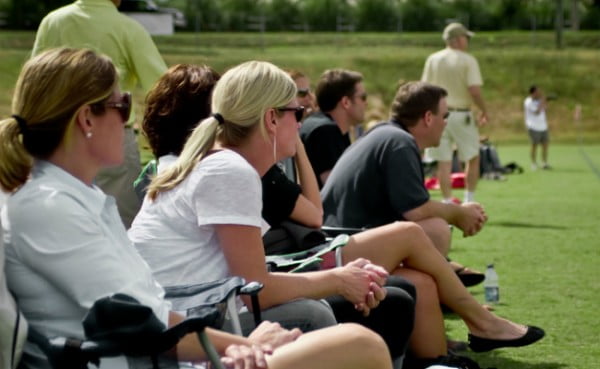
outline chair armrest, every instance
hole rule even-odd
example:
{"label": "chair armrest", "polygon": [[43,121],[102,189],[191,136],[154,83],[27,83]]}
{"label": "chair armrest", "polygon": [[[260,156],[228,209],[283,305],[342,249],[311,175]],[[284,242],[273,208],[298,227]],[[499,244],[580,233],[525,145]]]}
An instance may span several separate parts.
{"label": "chair armrest", "polygon": [[301,272],[306,271],[317,265],[322,261],[321,257],[327,253],[334,251],[346,245],[349,240],[349,236],[346,234],[340,234],[328,242],[304,251],[287,254],[277,255],[271,255],[266,257],[267,263],[273,271],[278,271]]}
{"label": "chair armrest", "polygon": [[[186,335],[193,332],[201,334],[207,326],[213,326],[215,321],[219,319],[220,312],[214,307],[204,306],[195,316],[187,318],[183,321],[167,329],[162,329],[157,325],[155,330],[151,331],[131,327],[128,333],[122,333],[97,340],[91,339],[84,340],[64,337],[48,338],[33,327],[29,326],[28,340],[38,346],[44,353],[53,368],[58,369],[88,369],[88,363],[93,363],[98,367],[102,357],[114,357],[123,355],[133,357],[156,357],[172,348]],[[209,345],[209,341],[205,340],[202,345]],[[212,349],[205,346],[207,352]]]}
{"label": "chair armrest", "polygon": [[322,226],[321,231],[325,233],[328,237],[333,237],[337,236],[341,234],[348,234],[350,235],[361,232],[367,229],[368,228],[348,227],[340,227],[326,226]]}
{"label": "chair armrest", "polygon": [[170,286],[164,287],[165,291],[165,298],[172,302],[173,310],[178,311],[187,311],[188,309],[205,306],[211,306],[225,302],[231,294],[237,294],[246,283],[244,279],[240,277],[235,276],[211,282],[190,285]]}

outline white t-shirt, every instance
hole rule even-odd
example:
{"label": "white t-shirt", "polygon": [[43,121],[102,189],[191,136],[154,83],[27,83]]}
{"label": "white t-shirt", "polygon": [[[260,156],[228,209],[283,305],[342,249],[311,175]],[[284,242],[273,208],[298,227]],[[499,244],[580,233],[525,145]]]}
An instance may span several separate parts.
{"label": "white t-shirt", "polygon": [[261,217],[262,203],[262,189],[259,174],[242,156],[231,150],[221,150],[210,155],[200,161],[184,181],[174,188],[166,192],[160,193],[154,201],[146,197],[143,204],[128,233],[130,238],[143,258],[147,261],[157,280],[164,286],[169,286],[207,282],[223,278],[230,275],[229,269],[224,255],[217,239],[215,225],[220,224],[246,225],[260,228],[264,224]]}
{"label": "white t-shirt", "polygon": [[[0,230],[0,337],[3,337],[0,341],[0,368],[11,368],[11,362],[13,347],[13,338],[17,317],[17,307],[12,297],[7,288],[4,270],[5,260],[1,228]],[[21,313],[19,317],[19,325],[16,340],[14,364],[19,362],[20,356],[27,334],[27,322]],[[5,203],[7,198],[7,194],[0,190],[0,209]]]}
{"label": "white t-shirt", "polygon": [[[6,273],[9,287],[17,296],[21,310],[30,324],[48,337],[59,336],[84,338],[82,319],[94,302],[100,298],[117,293],[128,294],[151,308],[159,319],[167,325],[171,304],[163,299],[164,291],[155,281],[148,266],[135,250],[128,238],[118,213],[114,198],[106,195],[96,186],[88,186],[62,169],[48,162],[41,161],[36,163],[30,180],[8,199],[6,206],[2,210],[1,218],[6,249]],[[101,368],[128,368],[125,357],[102,359]],[[23,359],[27,362],[41,356],[36,347],[27,345],[25,351],[30,356]]]}
{"label": "white t-shirt", "polygon": [[157,169],[157,174],[162,172],[167,168],[170,166],[177,160],[178,156],[172,154],[168,154],[162,156],[158,158]]}
{"label": "white t-shirt", "polygon": [[524,100],[525,122],[527,128],[536,131],[544,131],[548,129],[546,117],[545,109],[543,109],[537,113],[536,113],[539,108],[540,101],[529,96]]}

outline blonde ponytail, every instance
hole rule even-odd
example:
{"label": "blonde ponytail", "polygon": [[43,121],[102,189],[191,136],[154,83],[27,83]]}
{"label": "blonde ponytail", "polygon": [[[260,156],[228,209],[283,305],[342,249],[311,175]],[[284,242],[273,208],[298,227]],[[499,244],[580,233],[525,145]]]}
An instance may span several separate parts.
{"label": "blonde ponytail", "polygon": [[185,145],[180,155],[175,163],[157,176],[151,183],[148,188],[148,195],[151,199],[155,199],[158,193],[170,190],[183,181],[201,159],[205,157],[210,148],[214,145],[218,130],[222,129],[222,126],[214,116],[210,116],[202,121],[192,132]]}
{"label": "blonde ponytail", "polygon": [[211,105],[214,114],[201,122],[194,130],[188,139],[177,161],[168,169],[156,177],[148,187],[148,196],[154,200],[160,192],[167,191],[173,188],[183,181],[214,145],[216,141],[225,146],[235,147],[241,144],[251,133],[255,129],[260,129],[262,134],[266,135],[264,124],[264,115],[268,109],[287,105],[296,95],[296,85],[289,75],[275,65],[267,62],[251,61],[241,64],[227,71],[216,84],[213,91]]}

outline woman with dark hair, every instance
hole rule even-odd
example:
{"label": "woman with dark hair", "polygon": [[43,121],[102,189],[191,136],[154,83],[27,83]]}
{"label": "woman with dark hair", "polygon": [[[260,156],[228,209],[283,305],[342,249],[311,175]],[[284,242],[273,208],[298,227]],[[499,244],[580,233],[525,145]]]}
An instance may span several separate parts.
{"label": "woman with dark hair", "polygon": [[261,236],[263,224],[260,211],[262,206],[260,176],[275,163],[276,157],[293,155],[298,137],[298,121],[304,113],[296,98],[297,89],[292,79],[283,71],[270,63],[253,61],[241,64],[227,71],[213,89],[212,106],[213,114],[199,124],[187,141],[178,159],[152,181],[142,207],[129,232],[129,236],[163,285],[210,281],[230,275],[239,275],[249,280],[258,280],[265,285],[260,298],[262,314],[279,316],[276,320],[284,324],[304,319],[309,310],[304,307],[324,306],[318,299],[339,294],[356,316],[380,317],[377,331],[385,338],[394,360],[402,356],[412,327],[413,301],[404,290],[382,288],[388,274],[364,259],[357,260],[342,267],[326,271],[293,274],[267,272],[265,264],[264,247]]}
{"label": "woman with dark hair", "polygon": [[143,200],[148,186],[153,177],[159,172],[174,162],[179,155],[188,136],[201,120],[209,116],[210,112],[210,100],[213,87],[221,76],[210,67],[205,65],[178,64],[169,68],[155,84],[146,97],[146,106],[142,126],[143,133],[146,137],[155,159],[149,161],[133,184],[135,190],[139,198]]}
{"label": "woman with dark hair", "polygon": [[187,138],[198,123],[210,115],[210,100],[213,88],[221,76],[207,65],[178,64],[171,67],[157,82],[146,97],[146,106],[142,126],[143,131],[148,140],[151,149],[155,157],[159,162],[157,166],[161,167],[161,158],[168,163],[172,163],[181,152]]}

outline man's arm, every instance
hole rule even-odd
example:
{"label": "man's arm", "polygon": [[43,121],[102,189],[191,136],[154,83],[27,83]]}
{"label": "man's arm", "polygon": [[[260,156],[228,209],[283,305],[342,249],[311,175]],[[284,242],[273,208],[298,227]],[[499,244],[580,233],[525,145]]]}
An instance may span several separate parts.
{"label": "man's arm", "polygon": [[131,27],[129,34],[129,43],[127,46],[128,56],[139,84],[145,92],[149,91],[153,85],[166,71],[167,67],[154,42],[151,37],[143,27],[139,23]]}
{"label": "man's arm", "polygon": [[32,50],[31,57],[34,57],[46,49],[47,49],[47,35],[48,19],[44,18],[40,24],[36,33],[34,44]]}
{"label": "man's arm", "polygon": [[541,97],[537,105],[537,109],[534,111],[532,112],[536,115],[538,115],[546,109],[546,99],[545,97]]}
{"label": "man's arm", "polygon": [[407,220],[416,222],[424,219],[437,217],[445,220],[450,224],[454,225],[462,230],[464,236],[470,236],[474,235],[480,231],[487,220],[487,216],[479,203],[467,203],[460,205],[449,203],[444,203],[433,200],[429,200],[422,205],[416,208],[410,210],[403,213],[403,217]]}
{"label": "man's arm", "polygon": [[486,106],[481,93],[481,89],[479,85],[475,85],[467,87],[473,101],[480,111],[479,119],[478,119],[480,127],[487,124],[489,119],[487,111]]}

